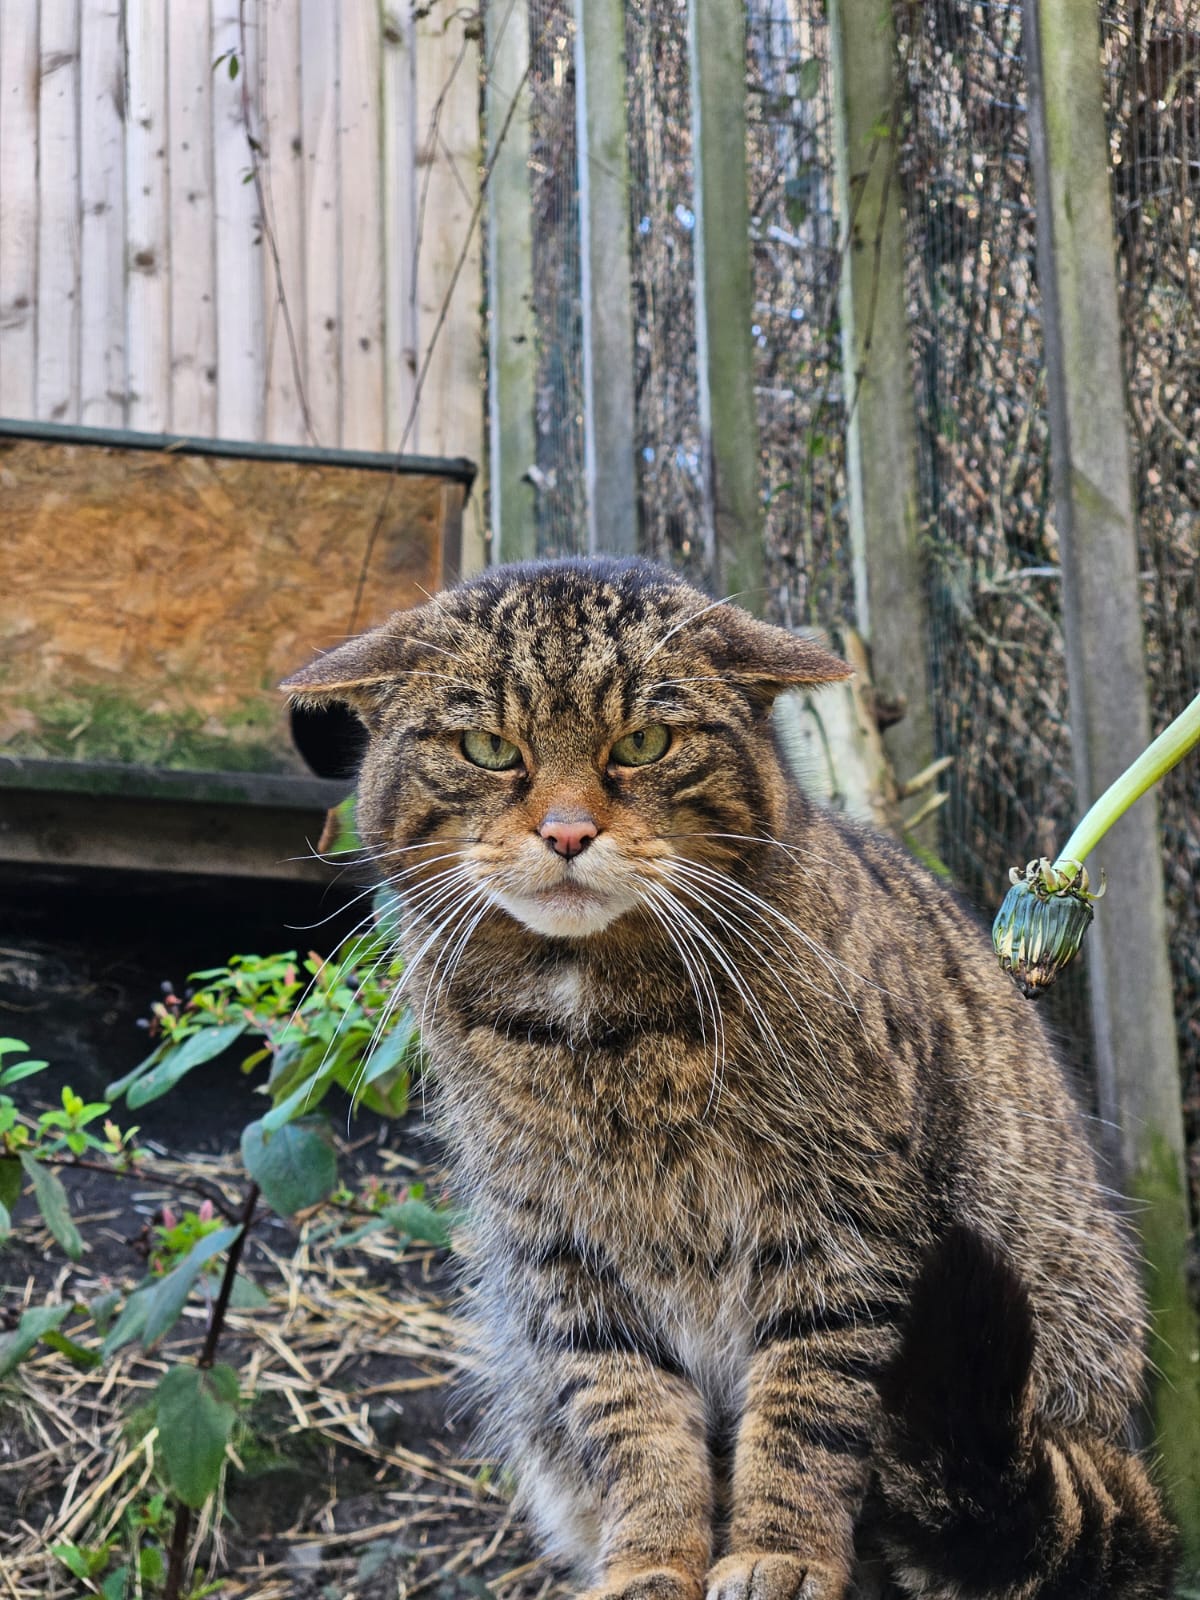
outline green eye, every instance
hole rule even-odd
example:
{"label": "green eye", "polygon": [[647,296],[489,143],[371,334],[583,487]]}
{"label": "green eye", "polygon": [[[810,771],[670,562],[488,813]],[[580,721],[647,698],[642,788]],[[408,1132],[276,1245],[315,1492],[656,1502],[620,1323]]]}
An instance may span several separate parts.
{"label": "green eye", "polygon": [[657,761],[665,754],[670,742],[670,731],[664,724],[652,724],[627,734],[613,744],[610,754],[610,763],[623,766],[641,766]]}
{"label": "green eye", "polygon": [[468,730],[462,734],[461,748],[465,757],[474,764],[488,770],[497,771],[512,769],[522,764],[521,752],[516,745],[496,734],[480,730]]}

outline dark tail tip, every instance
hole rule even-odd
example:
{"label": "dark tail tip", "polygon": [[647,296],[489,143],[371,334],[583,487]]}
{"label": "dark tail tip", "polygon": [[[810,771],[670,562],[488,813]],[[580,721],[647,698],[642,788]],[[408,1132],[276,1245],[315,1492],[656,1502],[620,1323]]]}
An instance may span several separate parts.
{"label": "dark tail tip", "polygon": [[1001,1248],[970,1228],[956,1224],[929,1250],[912,1290],[909,1315],[899,1350],[880,1378],[882,1405],[898,1434],[919,1449],[942,1449],[989,1472],[1002,1471],[1011,1460],[1023,1430],[1036,1335],[1028,1292]]}

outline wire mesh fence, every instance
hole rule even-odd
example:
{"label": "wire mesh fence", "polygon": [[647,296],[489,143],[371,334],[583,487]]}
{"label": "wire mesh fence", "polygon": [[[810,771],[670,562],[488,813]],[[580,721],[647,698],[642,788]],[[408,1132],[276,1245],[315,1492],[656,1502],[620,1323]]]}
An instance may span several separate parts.
{"label": "wire mesh fence", "polygon": [[[1200,691],[1200,230],[1200,0],[1149,0],[1146,4],[1116,5],[1102,6],[1102,33],[1129,413],[1139,525],[1142,591],[1154,726],[1162,727]],[[1194,1194],[1200,1194],[1200,766],[1194,758],[1171,773],[1160,788],[1164,867],[1179,1043],[1185,1075],[1184,1104],[1190,1127]]]}
{"label": "wire mesh fence", "polygon": [[[899,176],[907,221],[907,283],[930,630],[926,648],[939,753],[953,755],[940,847],[959,884],[982,908],[999,902],[1010,865],[1054,851],[1076,821],[1057,539],[1050,498],[1049,436],[1020,4],[1015,0],[896,0]],[[829,24],[824,0],[750,0],[747,15],[747,114],[756,392],[770,615],[792,624],[854,624],[837,292],[840,270]],[[1200,0],[1104,1],[1101,19],[1149,672],[1157,728],[1200,690],[1200,229]],[[641,548],[703,579],[694,279],[694,218],[686,18],[683,0],[628,0],[626,34]],[[538,438],[539,548],[545,555],[583,548],[578,226],[574,168],[573,24],[568,0],[531,0],[536,305],[539,334]],[[1200,1182],[1200,765],[1191,761],[1162,786],[1164,853],[1176,1004],[1195,1181]],[[1059,987],[1054,1017],[1080,1062],[1089,1054],[1086,990],[1079,976]]]}

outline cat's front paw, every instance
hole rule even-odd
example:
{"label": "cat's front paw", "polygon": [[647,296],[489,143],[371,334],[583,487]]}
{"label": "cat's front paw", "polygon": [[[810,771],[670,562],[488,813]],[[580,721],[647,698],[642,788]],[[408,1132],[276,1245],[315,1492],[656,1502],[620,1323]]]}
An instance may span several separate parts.
{"label": "cat's front paw", "polygon": [[619,1574],[611,1581],[590,1589],[579,1596],[577,1600],[703,1600],[703,1587],[700,1581],[688,1578],[676,1569],[663,1567]]}
{"label": "cat's front paw", "polygon": [[841,1600],[847,1589],[847,1575],[826,1564],[807,1560],[798,1554],[757,1552],[732,1553],[711,1568],[706,1579],[706,1600]]}

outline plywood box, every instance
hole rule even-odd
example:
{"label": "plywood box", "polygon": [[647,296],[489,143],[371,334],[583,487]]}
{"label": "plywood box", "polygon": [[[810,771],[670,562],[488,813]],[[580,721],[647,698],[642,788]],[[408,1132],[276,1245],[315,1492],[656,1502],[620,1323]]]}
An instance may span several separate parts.
{"label": "plywood box", "polygon": [[293,747],[279,681],[313,655],[435,591],[458,570],[462,506],[474,472],[469,463],[225,443],[0,423],[0,859],[17,848],[3,814],[15,810],[15,791],[136,798],[242,805],[281,803],[291,791],[307,807],[324,792],[306,773]]}

